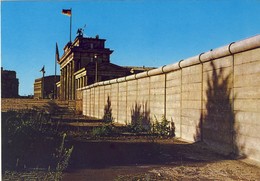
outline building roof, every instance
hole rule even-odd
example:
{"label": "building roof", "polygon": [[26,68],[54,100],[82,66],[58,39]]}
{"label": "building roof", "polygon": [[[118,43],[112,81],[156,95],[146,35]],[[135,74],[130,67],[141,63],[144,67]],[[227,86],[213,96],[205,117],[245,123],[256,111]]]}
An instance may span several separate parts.
{"label": "building roof", "polygon": [[[124,67],[108,62],[101,62],[103,63],[98,63],[98,70],[103,71],[109,71],[113,70],[122,71],[127,71],[129,70]],[[86,67],[86,70],[91,70],[95,69],[96,65],[96,63],[94,62],[89,62]]]}
{"label": "building roof", "polygon": [[[52,75],[48,76],[44,76],[44,79],[48,79],[55,78],[55,75]],[[56,75],[57,81],[61,80],[60,79],[60,75]],[[40,78],[35,79],[35,83],[37,81],[41,81],[42,79],[42,77]]]}

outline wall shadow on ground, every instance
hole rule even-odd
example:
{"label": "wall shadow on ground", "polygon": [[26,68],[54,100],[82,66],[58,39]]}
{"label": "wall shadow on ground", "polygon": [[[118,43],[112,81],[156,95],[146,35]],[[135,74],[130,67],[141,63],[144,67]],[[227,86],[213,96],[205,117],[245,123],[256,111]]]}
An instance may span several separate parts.
{"label": "wall shadow on ground", "polygon": [[93,169],[98,169],[109,168],[119,166],[162,165],[166,166],[167,165],[177,164],[177,165],[194,163],[198,164],[202,163],[203,164],[225,159],[223,156],[218,155],[203,148],[202,143],[186,144],[171,143],[167,142],[162,143],[154,142],[150,140],[146,141],[140,141],[134,140],[137,138],[129,138],[128,140],[120,141],[92,140],[73,143],[74,147],[74,150],[71,157],[69,166],[68,171],[72,171],[76,169],[82,169],[86,168]]}
{"label": "wall shadow on ground", "polygon": [[[196,135],[193,135],[195,139],[201,138],[202,141],[206,143],[213,148],[225,154],[230,155],[236,155],[239,149],[238,148],[236,136],[239,129],[238,125],[235,128],[235,113],[233,110],[233,104],[236,96],[232,94],[233,81],[232,72],[227,74],[225,69],[221,67],[222,68],[217,69],[213,62],[209,62],[212,68],[211,76],[209,73],[208,75],[207,82],[206,99],[204,99],[205,103],[206,110],[201,112],[200,123],[199,128]],[[240,149],[244,147],[240,145]]]}

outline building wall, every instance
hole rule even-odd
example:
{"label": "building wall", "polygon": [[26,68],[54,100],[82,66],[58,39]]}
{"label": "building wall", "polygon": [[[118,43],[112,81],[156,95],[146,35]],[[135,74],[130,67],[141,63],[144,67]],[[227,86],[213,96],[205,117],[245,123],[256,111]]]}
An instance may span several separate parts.
{"label": "building wall", "polygon": [[42,82],[41,77],[40,79],[36,79],[34,83],[34,98],[42,98],[42,94],[43,96],[42,91]]}
{"label": "building wall", "polygon": [[60,80],[60,76],[56,75],[58,76],[48,76],[44,77],[44,84],[43,86],[42,79],[43,78],[39,78],[35,80],[34,85],[34,98],[38,98],[36,99],[43,98],[54,98],[54,93],[58,90],[53,90],[56,89],[56,83]]}
{"label": "building wall", "polygon": [[19,82],[17,78],[16,77],[16,73],[15,71],[5,70],[1,67],[1,97],[4,98],[15,98],[19,96],[18,92],[19,88]]}
{"label": "building wall", "polygon": [[255,160],[260,161],[260,136],[258,133],[260,130],[260,98],[260,35],[245,40],[230,44],[202,54],[186,59],[174,64],[165,66],[146,72],[108,81],[97,83],[79,90],[83,92],[83,114],[95,117],[102,118],[102,112],[108,98],[112,106],[112,115],[115,121],[121,123],[130,123],[133,112],[139,109],[148,116],[150,121],[160,120],[163,115],[169,120],[173,121],[175,125],[176,136],[191,141],[202,140],[216,149],[226,154],[235,153],[243,154],[248,157]]}

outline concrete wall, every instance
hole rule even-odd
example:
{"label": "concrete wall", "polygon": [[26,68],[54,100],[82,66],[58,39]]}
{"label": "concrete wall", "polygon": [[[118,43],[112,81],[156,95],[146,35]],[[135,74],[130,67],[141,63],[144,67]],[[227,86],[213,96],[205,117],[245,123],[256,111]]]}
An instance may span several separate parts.
{"label": "concrete wall", "polygon": [[176,131],[176,136],[191,141],[202,140],[213,147],[227,154],[234,152],[246,155],[248,157],[260,161],[260,135],[256,133],[260,130],[260,62],[260,35],[225,46],[213,50],[178,62],[174,64],[165,66],[145,72],[125,77],[97,83],[81,89],[83,97],[82,101],[83,107],[83,114],[100,118],[104,115],[104,108],[107,103],[107,99],[111,100],[112,115],[115,121],[121,123],[130,123],[133,112],[138,109],[146,115],[150,121],[154,121],[156,117],[159,121],[162,115],[175,123]]}

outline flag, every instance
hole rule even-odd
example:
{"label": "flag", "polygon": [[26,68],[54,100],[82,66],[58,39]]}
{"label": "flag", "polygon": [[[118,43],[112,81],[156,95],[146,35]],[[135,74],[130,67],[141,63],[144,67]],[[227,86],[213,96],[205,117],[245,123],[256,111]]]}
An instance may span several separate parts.
{"label": "flag", "polygon": [[56,41],[56,60],[58,63],[60,59],[59,58],[59,54],[58,45]]}
{"label": "flag", "polygon": [[62,14],[69,16],[71,16],[72,12],[71,14],[71,9],[62,9]]}
{"label": "flag", "polygon": [[41,72],[45,73],[45,67],[44,65],[40,71]]}

